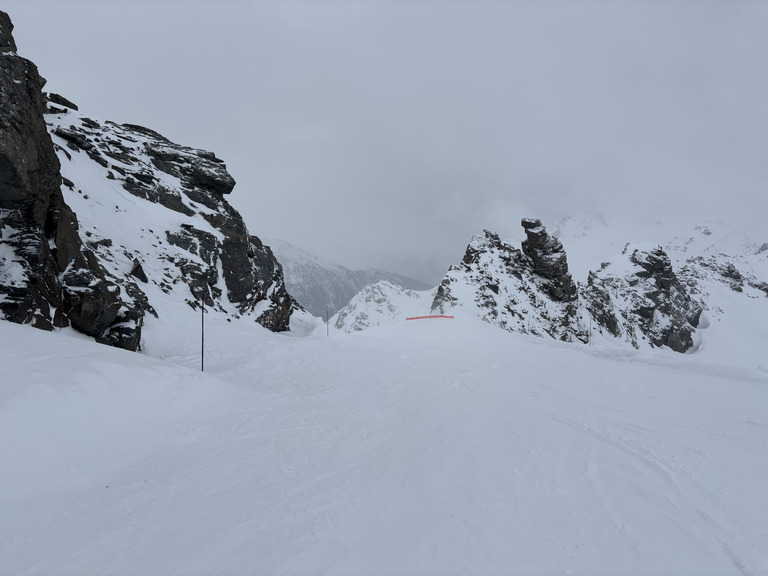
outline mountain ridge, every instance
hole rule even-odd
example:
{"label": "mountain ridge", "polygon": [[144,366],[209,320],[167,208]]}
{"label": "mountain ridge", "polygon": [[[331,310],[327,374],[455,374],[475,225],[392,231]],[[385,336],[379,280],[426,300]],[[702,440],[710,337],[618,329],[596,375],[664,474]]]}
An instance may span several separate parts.
{"label": "mountain ridge", "polygon": [[[490,231],[473,236],[460,263],[452,265],[436,291],[431,307],[422,305],[423,293],[414,294],[393,290],[383,284],[367,287],[336,315],[333,322],[338,330],[353,331],[404,320],[405,311],[420,306],[419,312],[476,316],[507,331],[588,344],[599,338],[602,345],[668,349],[679,353],[696,352],[707,347],[708,353],[744,355],[752,359],[759,355],[759,343],[740,340],[740,334],[730,334],[719,326],[729,326],[730,314],[738,319],[735,325],[750,324],[749,333],[768,332],[760,323],[768,311],[768,243],[754,242],[720,222],[695,226],[690,234],[677,229],[660,243],[624,243],[621,251],[590,271],[584,282],[573,282],[563,242],[548,233],[539,220],[525,218],[521,222],[526,235],[519,250]],[[601,233],[582,232],[565,218],[555,224],[563,241],[574,234],[582,234],[580,247],[588,246],[587,235],[604,250],[606,246],[617,246],[616,242],[600,242]],[[609,223],[603,218],[598,219],[599,228],[608,229]]]}
{"label": "mountain ridge", "polygon": [[335,314],[366,286],[382,281],[387,281],[411,290],[423,290],[431,288],[428,284],[419,280],[398,274],[374,268],[351,268],[313,254],[283,240],[266,239],[283,267],[286,284],[289,291],[304,308],[313,315],[324,318]]}

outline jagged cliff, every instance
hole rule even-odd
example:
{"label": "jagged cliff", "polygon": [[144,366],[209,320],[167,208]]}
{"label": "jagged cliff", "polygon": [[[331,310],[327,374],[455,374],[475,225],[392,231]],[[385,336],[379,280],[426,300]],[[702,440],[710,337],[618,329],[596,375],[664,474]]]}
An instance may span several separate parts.
{"label": "jagged cliff", "polygon": [[693,334],[698,325],[702,310],[701,304],[695,302],[689,293],[689,287],[681,283],[666,252],[660,247],[627,245],[621,256],[603,264],[599,271],[590,272],[586,286],[582,287],[581,298],[600,330],[604,329],[613,336],[624,339],[637,348],[642,340],[654,347],[666,346],[677,352],[685,352],[694,346]]}
{"label": "jagged cliff", "polygon": [[0,125],[0,315],[9,320],[47,329],[69,325],[106,343],[133,349],[139,344],[135,332],[124,329],[129,323],[140,327],[142,313],[108,276],[96,257],[81,241],[76,216],[65,202],[60,189],[60,165],[43,117],[45,101],[41,90],[45,83],[33,63],[17,55],[10,19],[6,13],[0,12]]}
{"label": "jagged cliff", "polygon": [[595,332],[605,332],[634,346],[667,347],[678,352],[690,350],[695,344],[693,336],[704,306],[690,295],[696,283],[680,281],[667,254],[659,247],[627,247],[622,256],[604,264],[600,270],[590,273],[587,285],[580,287],[572,280],[562,242],[549,235],[540,220],[522,219],[526,235],[521,251],[501,241],[498,235],[488,231],[472,238],[461,264],[451,268],[439,287],[432,308],[434,312],[447,313],[455,307],[470,307],[484,320],[511,331],[569,341],[589,341],[591,325]]}
{"label": "jagged cliff", "polygon": [[45,83],[32,62],[17,56],[9,15],[0,12],[0,196],[0,314],[4,319],[48,329],[69,325],[105,343],[133,350],[139,347],[145,314],[160,315],[163,298],[186,300],[192,308],[202,300],[210,308],[234,318],[248,317],[275,331],[286,330],[297,304],[285,290],[281,267],[267,247],[249,233],[240,215],[224,198],[236,184],[222,161],[210,152],[177,145],[147,127],[95,121],[79,113],[76,106],[65,98],[41,93]]}
{"label": "jagged cliff", "polygon": [[498,235],[486,230],[483,236],[474,236],[470,242],[461,263],[451,267],[438,288],[432,307],[433,312],[446,314],[456,307],[475,309],[478,316],[491,323],[511,331],[539,336],[547,336],[566,341],[587,341],[588,335],[578,307],[577,288],[568,271],[566,255],[560,242],[549,236],[539,220],[525,219],[523,223],[527,237],[522,246],[522,251],[502,241]]}

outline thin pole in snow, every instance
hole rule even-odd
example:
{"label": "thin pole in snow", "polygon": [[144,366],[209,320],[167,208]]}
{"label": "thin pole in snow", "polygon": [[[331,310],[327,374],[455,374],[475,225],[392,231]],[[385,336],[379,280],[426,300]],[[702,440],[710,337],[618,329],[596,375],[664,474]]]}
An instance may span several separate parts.
{"label": "thin pole in snow", "polygon": [[326,307],[326,321],[327,337],[329,337],[329,313],[328,304]]}
{"label": "thin pole in snow", "polygon": [[204,331],[204,316],[205,312],[204,301],[204,297],[205,296],[201,295],[201,371],[204,372],[204,350],[205,346]]}

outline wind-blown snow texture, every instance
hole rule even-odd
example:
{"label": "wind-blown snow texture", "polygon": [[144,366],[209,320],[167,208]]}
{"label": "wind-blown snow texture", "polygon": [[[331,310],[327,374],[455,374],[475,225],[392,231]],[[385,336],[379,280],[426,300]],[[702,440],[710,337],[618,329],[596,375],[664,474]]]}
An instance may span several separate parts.
{"label": "wind-blown snow texture", "polygon": [[477,320],[405,322],[352,334],[299,338],[271,333],[254,324],[229,323],[212,314],[208,328],[206,373],[197,372],[197,342],[180,321],[147,325],[157,359],[97,345],[75,333],[53,334],[0,322],[4,387],[0,391],[0,518],[0,567],[13,574],[528,574],[766,574],[768,563],[768,369],[709,360],[705,350],[694,355],[570,344],[509,333]]}

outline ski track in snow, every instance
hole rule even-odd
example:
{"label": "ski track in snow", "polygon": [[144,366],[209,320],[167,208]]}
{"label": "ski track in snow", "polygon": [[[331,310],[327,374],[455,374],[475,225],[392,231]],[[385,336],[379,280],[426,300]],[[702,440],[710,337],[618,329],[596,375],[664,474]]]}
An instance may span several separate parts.
{"label": "ski track in snow", "polygon": [[768,380],[761,372],[720,365],[714,370],[690,357],[610,351],[550,343],[507,333],[479,322],[411,323],[329,338],[295,338],[220,326],[212,319],[205,375],[195,370],[196,356],[169,339],[161,360],[101,347],[79,337],[46,334],[0,322],[5,385],[0,393],[0,445],[6,462],[0,473],[0,572],[19,574],[700,574],[768,574],[768,416]]}

